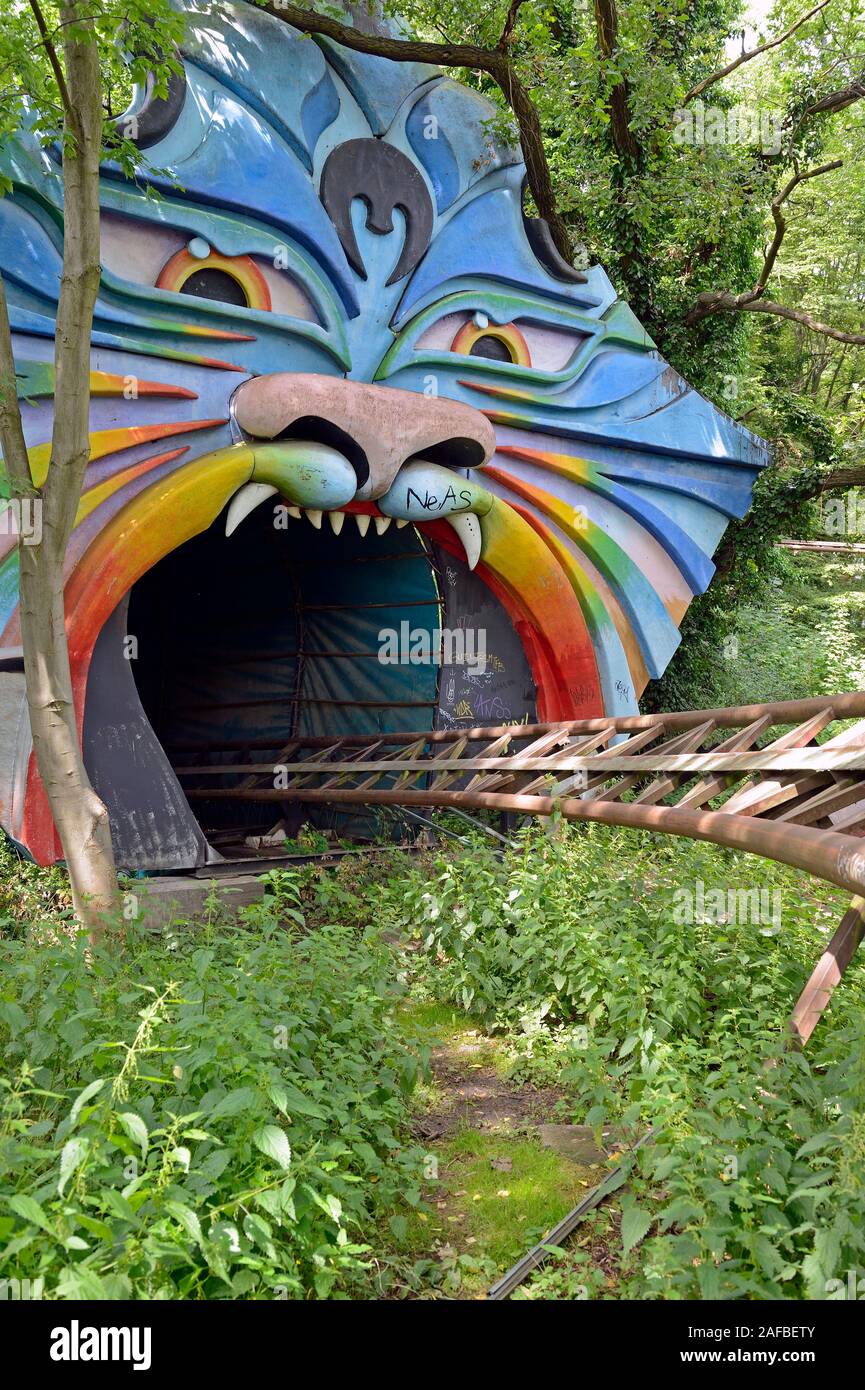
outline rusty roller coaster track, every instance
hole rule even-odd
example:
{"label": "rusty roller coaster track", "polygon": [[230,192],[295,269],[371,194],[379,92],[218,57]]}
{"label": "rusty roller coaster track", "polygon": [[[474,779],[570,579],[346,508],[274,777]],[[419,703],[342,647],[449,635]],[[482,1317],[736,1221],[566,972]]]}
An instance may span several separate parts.
{"label": "rusty roller coaster track", "polygon": [[[255,745],[244,744],[245,761],[222,761],[177,768],[189,798],[478,809],[597,822],[695,838],[758,855],[803,869],[852,893],[852,904],[814,969],[794,1009],[790,1023],[793,1045],[806,1043],[865,933],[865,691],[781,703],[543,724],[294,739],[269,762],[253,762]],[[209,754],[231,759],[231,746]]]}

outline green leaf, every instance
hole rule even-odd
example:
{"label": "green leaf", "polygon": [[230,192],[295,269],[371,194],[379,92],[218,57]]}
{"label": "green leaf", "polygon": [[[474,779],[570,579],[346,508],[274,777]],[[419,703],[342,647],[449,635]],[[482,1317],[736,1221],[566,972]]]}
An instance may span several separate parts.
{"label": "green leaf", "polygon": [[802,1262],[802,1275],[805,1285],[806,1297],[810,1300],[819,1300],[827,1297],[826,1283],[827,1281],[824,1269],[818,1256],[814,1251],[805,1256]]}
{"label": "green leaf", "polygon": [[211,1118],[234,1116],[251,1108],[257,1101],[256,1091],[249,1087],[241,1087],[230,1092],[215,1104],[211,1112]]}
{"label": "green leaf", "polygon": [[69,1180],[85,1159],[88,1147],[87,1142],[79,1137],[70,1139],[64,1146],[60,1158],[60,1177],[58,1183],[58,1193],[62,1195]]}
{"label": "green leaf", "polygon": [[130,1204],[116,1189],[106,1188],[103,1193],[103,1200],[106,1206],[117,1219],[138,1225],[138,1217]]}
{"label": "green leaf", "polygon": [[268,1096],[278,1111],[283,1114],[287,1114],[288,1108],[288,1096],[285,1088],[281,1083],[273,1082],[268,1087]]}
{"label": "green leaf", "polygon": [[0,1018],[5,1019],[13,1039],[27,1025],[27,1017],[20,1005],[12,1001],[0,1001]]}
{"label": "green leaf", "polygon": [[39,1202],[27,1194],[15,1194],[8,1199],[8,1205],[11,1210],[22,1219],[50,1233],[51,1227],[47,1216]]}
{"label": "green leaf", "polygon": [[629,1253],[645,1236],[655,1220],[653,1214],[637,1206],[633,1206],[623,1210],[621,1222],[621,1235],[624,1255]]}
{"label": "green leaf", "polygon": [[168,1200],[165,1204],[166,1208],[182,1227],[188,1236],[196,1242],[199,1246],[203,1246],[203,1236],[199,1217],[190,1207],[176,1200]]}
{"label": "green leaf", "polygon": [[74,1127],[83,1108],[89,1100],[101,1090],[107,1083],[107,1078],[100,1078],[87,1085],[76,1099],[70,1112],[69,1119],[70,1127]]}
{"label": "green leaf", "polygon": [[[280,1088],[282,1092],[288,1113],[298,1113],[309,1117],[327,1119],[327,1111],[308,1097],[297,1088],[289,1083]],[[287,1112],[281,1104],[277,1106],[283,1113]]]}
{"label": "green leaf", "polygon": [[107,1286],[96,1272],[85,1265],[80,1264],[64,1268],[57,1285],[57,1295],[61,1300],[77,1301],[107,1300],[111,1295]]}
{"label": "green leaf", "polygon": [[288,1170],[291,1164],[291,1148],[287,1137],[282,1129],[274,1125],[267,1125],[260,1128],[253,1137],[256,1145],[264,1154],[273,1159],[284,1171]]}
{"label": "green leaf", "polygon": [[841,1236],[834,1225],[820,1230],[815,1235],[814,1252],[827,1279],[836,1273],[841,1251]]}
{"label": "green leaf", "polygon": [[114,1237],[114,1233],[109,1225],[105,1222],[79,1212],[76,1218],[80,1225],[101,1240],[112,1241]]}
{"label": "green leaf", "polygon": [[666,1230],[675,1225],[683,1226],[698,1221],[706,1221],[706,1211],[700,1204],[685,1196],[677,1198],[660,1212],[659,1217],[662,1230]]}
{"label": "green leaf", "polygon": [[827,1148],[837,1147],[840,1142],[839,1135],[828,1132],[824,1132],[814,1136],[803,1144],[796,1152],[796,1158],[800,1158]]}
{"label": "green leaf", "polygon": [[144,1121],[140,1116],[133,1112],[118,1112],[118,1120],[130,1139],[140,1147],[142,1160],[145,1160],[148,1149],[149,1139],[147,1127]]}
{"label": "green leaf", "polygon": [[389,1222],[390,1228],[398,1242],[402,1242],[406,1237],[408,1230],[408,1225],[407,1218],[401,1214],[395,1214],[390,1217]]}

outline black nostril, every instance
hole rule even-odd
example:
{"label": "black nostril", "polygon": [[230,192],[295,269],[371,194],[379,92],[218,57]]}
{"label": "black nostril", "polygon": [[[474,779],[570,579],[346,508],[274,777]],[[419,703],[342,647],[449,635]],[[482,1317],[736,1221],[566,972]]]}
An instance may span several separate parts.
{"label": "black nostril", "polygon": [[359,489],[368,481],[370,471],[368,460],[365,452],[352,436],[328,420],[317,416],[306,416],[298,419],[279,433],[277,439],[281,440],[302,439],[332,447],[344,455],[355,470]]}
{"label": "black nostril", "polygon": [[482,444],[476,440],[466,437],[450,438],[430,447],[424,447],[419,456],[429,462],[451,467],[472,468],[482,465],[485,460],[486,452]]}

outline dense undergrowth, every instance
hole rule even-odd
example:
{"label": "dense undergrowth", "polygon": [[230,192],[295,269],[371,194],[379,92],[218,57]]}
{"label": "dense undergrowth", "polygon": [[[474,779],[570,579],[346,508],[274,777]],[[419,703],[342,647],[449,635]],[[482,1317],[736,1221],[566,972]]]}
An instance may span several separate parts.
{"label": "dense undergrowth", "polygon": [[844,905],[843,897],[821,884],[803,892],[804,877],[782,866],[744,861],[714,846],[641,841],[628,831],[563,827],[555,838],[534,832],[504,865],[481,847],[458,859],[442,855],[433,874],[419,874],[389,897],[396,922],[415,933],[420,948],[411,958],[412,979],[431,997],[459,1005],[506,1035],[518,1075],[567,1083],[573,1098],[573,1119],[636,1135],[654,1126],[654,1143],[640,1151],[622,1206],[623,1259],[617,1297],[710,1297],[824,1298],[851,1268],[861,1276],[865,1246],[865,1059],[862,1016],[865,962],[853,968],[806,1056],[781,1051],[786,1016]]}
{"label": "dense undergrowth", "polygon": [[865,559],[861,554],[811,555],[770,548],[763,567],[746,592],[731,598],[716,594],[714,584],[701,602],[714,602],[723,612],[723,626],[692,635],[661,682],[649,688],[646,709],[705,708],[802,698],[864,688],[865,678]]}
{"label": "dense undergrowth", "polygon": [[865,1264],[865,961],[854,964],[804,1056],[781,1051],[786,1015],[845,903],[842,895],[791,870],[686,841],[654,841],[623,830],[563,826],[521,832],[519,848],[501,858],[483,842],[371,875],[355,860],[335,874],[276,874],[264,905],[156,940],[132,929],[123,949],[93,953],[43,924],[1,940],[0,1041],[5,1057],[0,1148],[0,1279],[44,1279],[45,1297],[364,1297],[448,1290],[435,1251],[414,1262],[411,1280],[388,1276],[404,1259],[394,1235],[423,1200],[425,1155],[410,1136],[412,1092],[425,1052],[409,1025],[411,1002],[451,1004],[493,1034],[515,1077],[562,1087],[570,1120],[635,1136],[654,1126],[654,1142],[639,1151],[618,1201],[614,1283],[576,1249],[526,1287],[527,1296],[651,1298],[821,1298],[844,1295]]}
{"label": "dense undergrowth", "polygon": [[80,940],[12,935],[4,939],[0,1032],[5,1062],[0,1094],[0,1276],[55,1298],[197,1298],[337,1296],[353,1290],[369,1265],[365,1239],[383,1212],[419,1200],[420,1153],[406,1142],[406,1104],[419,1062],[392,1025],[399,991],[389,954],[375,934],[324,921],[305,934],[291,875],[280,875],[266,904],[240,912],[235,922],[212,921],[202,930],[177,930],[166,939],[127,930],[124,949],[89,951]]}

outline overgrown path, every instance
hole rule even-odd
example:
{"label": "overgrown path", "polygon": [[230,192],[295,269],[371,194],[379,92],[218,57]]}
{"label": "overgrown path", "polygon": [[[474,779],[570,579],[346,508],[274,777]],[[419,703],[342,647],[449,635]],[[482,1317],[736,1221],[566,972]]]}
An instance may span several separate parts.
{"label": "overgrown path", "polygon": [[[601,1181],[616,1159],[612,1147],[599,1149],[587,1127],[567,1124],[568,1102],[563,1090],[520,1083],[508,1076],[509,1064],[500,1043],[480,1030],[468,1016],[442,1006],[413,1004],[405,1009],[406,1028],[430,1051],[430,1080],[419,1089],[413,1133],[427,1147],[425,1207],[399,1228],[401,1253],[435,1260],[441,1268],[440,1294],[460,1298],[482,1298],[490,1285]],[[596,1219],[591,1228],[592,1258],[602,1264],[607,1250]],[[600,1227],[612,1224],[609,1211],[601,1218]]]}

